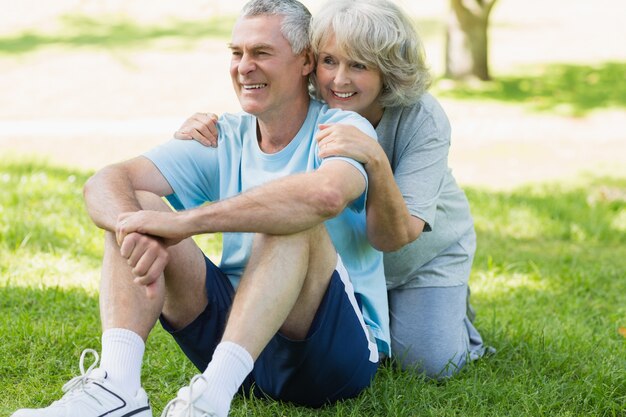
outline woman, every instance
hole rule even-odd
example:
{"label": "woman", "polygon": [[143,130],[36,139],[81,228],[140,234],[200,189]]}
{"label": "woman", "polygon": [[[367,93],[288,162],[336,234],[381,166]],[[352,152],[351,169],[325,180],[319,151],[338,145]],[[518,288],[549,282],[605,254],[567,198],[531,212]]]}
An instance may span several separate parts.
{"label": "woman", "polygon": [[[476,237],[467,199],[456,183],[447,164],[450,141],[450,127],[447,117],[437,101],[426,91],[431,81],[424,60],[422,44],[407,15],[394,4],[386,0],[332,0],[327,3],[313,19],[311,29],[311,46],[317,58],[317,69],[312,81],[315,95],[331,107],[355,111],[369,120],[378,134],[378,142],[351,127],[339,125],[323,126],[318,136],[320,156],[341,155],[363,162],[369,177],[367,216],[369,239],[374,246],[385,252],[384,261],[389,299],[393,355],[403,368],[414,368],[432,378],[444,378],[455,374],[469,361],[483,356],[486,350],[470,316],[468,282],[476,244]],[[186,122],[176,134],[177,138],[216,142],[215,116],[196,114]],[[334,130],[341,130],[342,135],[331,135]]]}

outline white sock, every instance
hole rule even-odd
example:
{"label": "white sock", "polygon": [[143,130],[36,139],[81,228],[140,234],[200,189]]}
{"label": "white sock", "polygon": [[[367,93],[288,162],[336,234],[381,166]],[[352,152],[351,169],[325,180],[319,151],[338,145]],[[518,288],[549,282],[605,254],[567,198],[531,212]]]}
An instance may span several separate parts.
{"label": "white sock", "polygon": [[128,394],[134,396],[141,385],[141,369],[145,345],[143,339],[137,334],[129,330],[120,328],[113,328],[105,331],[102,336],[102,355],[100,367],[106,371],[108,380]]}
{"label": "white sock", "polygon": [[227,416],[232,399],[247,376],[253,369],[254,362],[247,350],[235,343],[226,341],[219,344],[214,352],[213,357],[207,368],[203,373],[208,383],[208,388],[203,395],[207,402],[213,407],[213,411],[219,416]]}

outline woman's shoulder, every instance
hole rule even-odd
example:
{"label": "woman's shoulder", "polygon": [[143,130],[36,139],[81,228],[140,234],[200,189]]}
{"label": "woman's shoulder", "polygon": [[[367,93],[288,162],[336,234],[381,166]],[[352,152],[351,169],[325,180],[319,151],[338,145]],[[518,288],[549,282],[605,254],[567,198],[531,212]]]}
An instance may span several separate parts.
{"label": "woman's shoulder", "polygon": [[385,113],[380,127],[388,131],[392,130],[405,135],[409,132],[413,132],[418,136],[425,131],[449,132],[450,128],[450,124],[447,115],[437,99],[429,93],[424,93],[415,103],[404,106],[393,107],[385,109]]}
{"label": "woman's shoulder", "polygon": [[425,92],[415,103],[404,106],[395,108],[395,110],[401,113],[405,117],[410,117],[420,119],[432,118],[448,120],[446,113],[438,100],[430,93]]}

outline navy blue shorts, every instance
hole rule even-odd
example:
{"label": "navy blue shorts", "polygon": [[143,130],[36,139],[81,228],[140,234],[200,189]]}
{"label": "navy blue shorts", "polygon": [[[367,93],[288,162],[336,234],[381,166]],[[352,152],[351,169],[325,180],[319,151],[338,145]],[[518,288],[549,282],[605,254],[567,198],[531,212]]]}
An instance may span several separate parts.
{"label": "navy blue shorts", "polygon": [[[359,309],[358,301],[353,292],[352,286],[342,265],[338,265],[314,319],[306,339],[297,341],[291,340],[278,333],[273,337],[254,364],[254,368],[242,386],[246,393],[254,386],[254,394],[306,406],[317,407],[343,399],[355,397],[370,384],[378,368],[378,357],[375,341],[369,336]],[[183,351],[200,371],[205,370],[222,335],[234,295],[234,290],[227,276],[207,258],[206,287],[209,302],[206,309],[186,328],[174,331],[162,317],[161,322],[165,330],[171,333]]]}

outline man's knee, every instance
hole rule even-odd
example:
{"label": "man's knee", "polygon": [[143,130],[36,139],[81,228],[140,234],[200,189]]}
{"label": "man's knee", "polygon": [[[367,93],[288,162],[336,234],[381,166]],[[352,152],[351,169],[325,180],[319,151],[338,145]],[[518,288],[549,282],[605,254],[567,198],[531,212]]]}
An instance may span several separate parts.
{"label": "man's knee", "polygon": [[135,190],[135,196],[140,205],[143,210],[164,211],[172,211],[169,207],[161,197],[153,193],[147,191]]}
{"label": "man's knee", "polygon": [[254,236],[254,245],[289,245],[294,243],[292,242],[300,241],[307,243],[311,242],[314,243],[320,239],[324,240],[326,238],[330,239],[324,224],[319,224],[299,232],[288,234],[274,234],[256,233]]}
{"label": "man's knee", "polygon": [[258,255],[267,256],[267,254],[276,254],[277,256],[294,257],[301,257],[303,261],[311,266],[322,264],[332,264],[333,269],[336,263],[336,251],[324,224],[320,224],[300,232],[284,235],[275,235],[259,233],[255,234],[252,247],[252,255]]}

